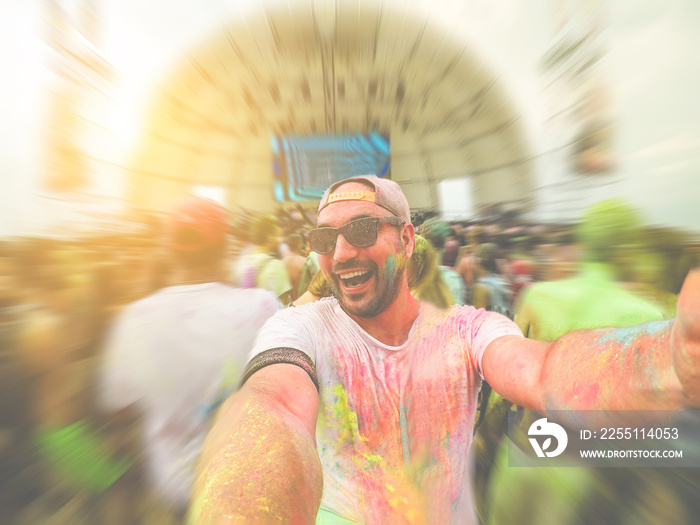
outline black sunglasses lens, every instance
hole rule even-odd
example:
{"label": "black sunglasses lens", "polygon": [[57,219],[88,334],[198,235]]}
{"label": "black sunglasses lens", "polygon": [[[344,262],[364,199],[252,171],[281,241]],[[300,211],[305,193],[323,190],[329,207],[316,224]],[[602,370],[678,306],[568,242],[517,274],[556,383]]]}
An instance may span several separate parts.
{"label": "black sunglasses lens", "polygon": [[351,221],[339,228],[330,228],[322,227],[309,231],[309,244],[314,251],[320,254],[329,253],[335,249],[338,233],[343,234],[349,243],[356,247],[367,247],[372,245],[376,242],[378,235],[378,227],[379,219],[369,217]]}
{"label": "black sunglasses lens", "polygon": [[338,231],[332,228],[320,228],[309,231],[309,244],[314,251],[321,254],[327,253],[334,250]]}
{"label": "black sunglasses lens", "polygon": [[367,247],[372,245],[376,242],[378,234],[378,220],[374,218],[363,218],[347,223],[344,227],[344,235],[351,244],[356,247]]}

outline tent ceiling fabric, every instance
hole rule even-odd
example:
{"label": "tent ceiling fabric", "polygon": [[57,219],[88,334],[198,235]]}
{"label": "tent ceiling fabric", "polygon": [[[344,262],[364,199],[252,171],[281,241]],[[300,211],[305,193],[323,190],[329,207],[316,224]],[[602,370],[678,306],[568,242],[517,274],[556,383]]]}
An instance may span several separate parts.
{"label": "tent ceiling fabric", "polygon": [[[262,11],[260,15],[230,24],[192,52],[163,84],[151,107],[145,141],[133,164],[136,176],[229,187],[240,192],[248,188],[268,189],[272,178],[270,136],[378,131],[391,137],[393,179],[405,186],[415,185],[413,207],[437,207],[435,183],[445,178],[472,175],[478,181],[473,186],[478,202],[522,202],[529,198],[532,185],[530,151],[517,115],[494,74],[470,52],[467,40],[457,43],[427,21],[382,5],[335,5],[336,12],[319,12],[314,2],[294,8]],[[484,176],[495,180],[480,182]]]}

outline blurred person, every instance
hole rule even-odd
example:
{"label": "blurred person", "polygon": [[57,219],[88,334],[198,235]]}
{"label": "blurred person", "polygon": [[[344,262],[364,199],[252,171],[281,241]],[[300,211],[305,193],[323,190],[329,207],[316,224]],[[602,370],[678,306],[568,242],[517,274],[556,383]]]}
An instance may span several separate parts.
{"label": "blurred person", "polygon": [[234,269],[233,282],[244,288],[261,288],[272,291],[284,304],[288,304],[292,290],[292,286],[284,264],[281,259],[278,251],[280,236],[282,232],[276,217],[269,215],[254,218],[251,225],[251,240],[253,245],[252,250],[239,256],[234,263]]}
{"label": "blurred person", "polygon": [[466,295],[465,284],[460,274],[449,268],[443,264],[443,258],[446,239],[452,234],[452,230],[446,222],[438,218],[430,218],[423,223],[420,229],[422,236],[428,240],[438,252],[438,265],[442,278],[449,289],[457,304],[461,305],[465,304]]}
{"label": "blurred person", "polygon": [[618,281],[620,269],[615,263],[620,251],[637,242],[641,224],[639,214],[621,199],[609,199],[593,205],[585,212],[577,231],[578,242],[583,253],[577,276],[549,283],[539,283],[528,288],[516,308],[516,322],[526,336],[539,340],[550,341],[576,329],[596,328],[606,326],[630,326],[645,321],[664,318],[659,308],[627,291]]}
{"label": "blurred person", "polygon": [[[686,523],[687,518],[681,500],[675,495],[667,477],[659,471],[647,468],[642,475],[635,470],[618,468],[508,468],[508,443],[502,442],[499,450],[481,456],[481,462],[495,461],[489,480],[487,522],[491,524],[532,523],[625,523]],[[620,199],[610,199],[594,204],[584,214],[577,231],[584,258],[577,276],[559,281],[538,283],[525,289],[516,308],[515,321],[527,337],[541,341],[554,341],[571,332],[587,329],[631,326],[646,322],[664,320],[664,315],[659,307],[627,291],[617,279],[621,269],[615,265],[619,252],[636,243],[641,226],[641,219],[636,211]],[[512,404],[494,395],[490,406],[494,418],[504,420],[503,406]],[[527,410],[520,426],[526,429],[541,415]],[[659,505],[645,499],[653,494]],[[483,438],[494,441],[493,434]],[[484,472],[489,466],[480,465]],[[485,428],[495,423],[487,422]]]}
{"label": "blurred person", "polygon": [[174,277],[172,265],[166,249],[160,249],[155,251],[153,257],[148,261],[145,274],[145,288],[146,296],[150,295],[162,288],[167,287]]}
{"label": "blurred person", "polygon": [[227,261],[229,265],[229,281],[235,286],[239,286],[239,277],[236,262],[239,258],[252,252],[253,248],[251,240],[251,221],[247,214],[242,210],[233,216],[229,229],[230,236]]}
{"label": "blurred person", "polygon": [[[479,431],[474,438],[473,448],[476,460],[476,475],[475,479],[476,507],[479,515],[483,516],[485,512],[486,489],[495,450],[505,429],[502,423],[511,404],[502,400],[497,394],[493,394],[489,383],[483,382],[479,397],[475,427]],[[513,319],[511,286],[508,280],[498,273],[497,263],[498,249],[494,243],[485,243],[478,246],[475,260],[475,279],[472,288],[472,305],[476,308],[482,308],[488,311],[494,311]],[[484,419],[489,413],[489,420]]]}
{"label": "blurred person", "polygon": [[289,222],[289,226],[290,232],[299,232],[304,229],[306,220],[301,210],[292,208],[288,210]]}
{"label": "blurred person", "polygon": [[152,259],[142,252],[143,248],[134,244],[134,240],[130,238],[124,238],[125,244],[119,253],[117,258],[119,267],[118,276],[121,282],[120,287],[121,302],[124,304],[131,303],[148,295],[148,270],[151,263]]}
{"label": "blurred person", "polygon": [[634,254],[634,260],[631,262],[630,281],[624,284],[628,290],[644,298],[657,306],[661,309],[664,318],[670,318],[675,317],[677,301],[677,295],[663,289],[664,275],[665,271],[663,258],[659,255],[648,251],[642,251],[636,250]]}
{"label": "blurred person", "polygon": [[321,270],[318,270],[309,283],[306,291],[292,303],[292,306],[298,306],[317,301],[322,298],[333,296],[334,292],[329,279],[325,275]]}
{"label": "blurred person", "polygon": [[509,268],[508,247],[509,239],[507,231],[508,231],[500,222],[493,223],[483,227],[483,241],[484,243],[488,242],[494,245],[496,254],[497,273],[504,276],[508,274]]}
{"label": "blurred person", "polygon": [[285,243],[288,248],[282,259],[291,284],[291,291],[289,297],[291,301],[296,300],[298,296],[299,286],[306,258],[304,247],[304,237],[299,233],[294,232],[289,234],[285,238]]}
{"label": "blurred person", "polygon": [[448,287],[444,279],[438,260],[439,255],[431,243],[421,235],[415,235],[415,249],[407,264],[407,279],[410,292],[416,298],[431,304],[439,308],[446,308],[454,304],[458,304],[452,292]]}
{"label": "blurred person", "polygon": [[12,523],[16,520],[24,507],[37,496],[40,489],[40,482],[31,483],[21,482],[21,475],[29,469],[31,456],[27,449],[27,443],[31,441],[31,391],[28,387],[21,358],[17,348],[22,325],[22,307],[17,285],[13,243],[6,241],[0,241],[0,507],[3,518]]}
{"label": "blurred person", "polygon": [[479,247],[477,255],[477,263],[476,278],[473,289],[473,307],[478,308],[483,308],[489,311],[495,311],[513,319],[510,284],[507,279],[498,274],[497,261],[497,246],[492,243],[485,243]]}
{"label": "blurred person", "polygon": [[622,277],[623,284],[632,292],[638,294],[661,307],[666,317],[674,317],[677,297],[682,279],[678,279],[678,273],[687,273],[693,264],[684,263],[684,252],[688,247],[688,238],[687,234],[675,229],[649,227],[644,229],[639,246],[624,251],[618,259],[619,263],[626,270]]}
{"label": "blurred person", "polygon": [[306,258],[303,266],[297,291],[297,296],[302,297],[309,287],[312,280],[319,271],[320,267],[318,263],[318,258],[316,252],[310,251]]}
{"label": "blurred person", "polygon": [[103,410],[111,412],[128,411],[142,419],[144,448],[150,482],[156,494],[175,516],[181,518],[188,504],[194,464],[208,427],[210,410],[223,390],[239,382],[247,354],[261,325],[281,306],[272,292],[259,289],[238,289],[221,282],[225,269],[227,217],[225,210],[212,200],[189,196],[179,205],[170,218],[167,249],[178,280],[147,297],[129,305],[120,313],[108,337],[101,367],[99,401]]}
{"label": "blurred person", "polygon": [[516,304],[521,293],[524,289],[533,284],[534,280],[535,267],[534,262],[522,259],[518,259],[511,262],[509,269],[509,276],[511,292],[511,304]]}
{"label": "blurred person", "polygon": [[536,239],[535,237],[536,227],[528,229],[524,227],[515,227],[508,230],[511,237],[509,242],[510,246],[508,257],[508,266],[507,273],[504,275],[508,280],[510,284],[511,298],[511,303],[515,303],[522,289],[532,283],[534,279],[534,263],[533,250]]}
{"label": "blurred person", "polygon": [[15,253],[16,249],[13,243],[6,241],[0,241],[0,299],[9,302],[6,304],[13,304],[18,305],[22,298],[19,290],[20,286],[18,279],[16,266]]}
{"label": "blurred person", "polygon": [[535,256],[537,264],[535,279],[539,281],[556,281],[571,278],[577,275],[578,270],[583,258],[582,249],[577,240],[576,235],[567,228],[561,231],[552,231],[549,235],[549,243],[539,245],[535,251]]}
{"label": "blurred person", "polygon": [[461,244],[456,234],[453,226],[449,226],[449,232],[445,238],[443,251],[442,254],[442,265],[452,270],[456,262]]}
{"label": "blurred person", "polygon": [[467,244],[459,249],[458,255],[458,259],[455,266],[455,271],[460,274],[465,284],[465,304],[471,304],[473,299],[473,287],[477,265],[476,254],[478,247],[485,241],[482,227],[478,225],[472,225],[465,232]]}
{"label": "blurred person", "polygon": [[115,317],[124,305],[122,292],[120,288],[123,283],[120,279],[119,264],[113,261],[104,260],[96,263],[92,271],[91,285],[88,295],[88,309],[91,315],[90,326],[92,343],[94,347],[94,355],[100,355],[104,338]]}
{"label": "blurred person", "polygon": [[26,466],[31,478],[39,479],[41,494],[22,513],[22,520],[39,521],[63,508],[79,509],[95,519],[95,507],[105,493],[129,468],[129,461],[113,457],[90,417],[90,409],[93,363],[90,359],[89,312],[86,307],[85,276],[72,273],[78,266],[65,263],[71,259],[64,254],[71,246],[40,239],[27,248],[22,257],[24,283],[32,282],[33,299],[28,293],[24,298],[31,301],[24,310],[15,344],[21,367],[21,374],[31,400],[30,420],[31,432],[26,449],[34,458],[33,464]]}
{"label": "blurred person", "polygon": [[[516,325],[506,317],[469,306],[440,309],[416,299],[409,292],[406,264],[414,252],[414,233],[408,203],[397,183],[374,176],[359,176],[332,184],[319,203],[318,227],[309,233],[310,246],[319,253],[319,263],[338,295],[277,313],[261,331],[252,350],[241,388],[223,404],[202,451],[190,518],[195,524],[237,519],[343,523],[354,520],[388,523],[403,521],[473,522],[469,457],[477,394],[483,377],[507,399],[542,412],[567,407],[585,421],[592,409],[673,409],[700,403],[700,378],[696,372],[700,358],[700,271],[691,272],[680,295],[677,320],[628,329],[574,332],[551,344],[524,338]],[[610,386],[595,396],[577,396],[578,391],[604,381]],[[614,355],[635,353],[621,361]],[[663,397],[654,389],[663,383]]]}

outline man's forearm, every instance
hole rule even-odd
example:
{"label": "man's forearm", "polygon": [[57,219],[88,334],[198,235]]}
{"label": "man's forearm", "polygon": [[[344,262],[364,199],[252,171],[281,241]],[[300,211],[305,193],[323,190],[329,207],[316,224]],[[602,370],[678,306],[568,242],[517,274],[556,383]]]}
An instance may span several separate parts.
{"label": "man's forearm", "polygon": [[189,523],[226,523],[231,520],[246,519],[263,522],[278,520],[309,523],[314,521],[322,493],[322,473],[314,438],[295,416],[266,395],[254,390],[245,389],[229,399],[223,407],[205,444],[200,462],[199,473],[195,485]]}
{"label": "man's forearm", "polygon": [[543,388],[542,409],[549,410],[672,410],[684,407],[683,390],[673,367],[670,341],[672,321],[657,321],[638,326],[627,328],[582,331],[569,334],[552,343],[542,367],[540,380]]}
{"label": "man's forearm", "polygon": [[[653,322],[634,327],[591,330],[569,333],[551,344],[505,335],[493,341],[484,353],[482,366],[485,378],[498,393],[517,404],[543,412],[572,410],[572,422],[585,416],[582,411],[603,410],[672,410],[700,405],[700,269],[689,273],[680,294],[676,320]],[[648,413],[629,415],[634,419],[652,416]]]}

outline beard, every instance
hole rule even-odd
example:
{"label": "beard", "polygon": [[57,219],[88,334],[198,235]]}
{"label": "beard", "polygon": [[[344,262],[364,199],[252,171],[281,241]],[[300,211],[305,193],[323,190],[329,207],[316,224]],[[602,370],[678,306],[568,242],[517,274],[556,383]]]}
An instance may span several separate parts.
{"label": "beard", "polygon": [[[395,257],[388,260],[383,270],[379,270],[378,266],[372,261],[364,266],[371,271],[376,279],[375,287],[365,293],[363,297],[357,300],[347,296],[340,285],[338,276],[334,276],[331,280],[331,287],[336,298],[345,312],[353,316],[363,318],[369,318],[377,316],[391,305],[401,291],[401,284],[406,271],[406,257],[401,253],[397,253]],[[352,260],[345,263],[350,267],[358,267]]]}

